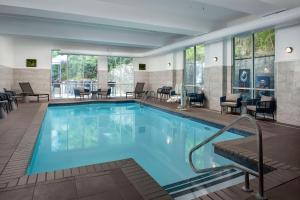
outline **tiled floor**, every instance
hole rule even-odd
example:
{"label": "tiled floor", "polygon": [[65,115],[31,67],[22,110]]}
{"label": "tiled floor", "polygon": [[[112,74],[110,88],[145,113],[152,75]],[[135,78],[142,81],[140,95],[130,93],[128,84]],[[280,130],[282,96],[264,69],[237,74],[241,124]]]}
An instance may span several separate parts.
{"label": "tiled floor", "polygon": [[[28,103],[30,104],[21,104],[18,110],[9,114],[8,118],[4,120],[0,120],[0,199],[106,199],[171,199],[148,174],[132,160],[128,160],[78,168],[68,169],[52,173],[40,174],[37,176],[24,176],[41,121],[47,104]],[[260,121],[259,123],[263,129],[264,137],[264,149],[266,160],[269,164],[283,169],[275,171],[273,175],[266,176],[266,193],[270,199],[298,199],[299,196],[292,192],[298,192],[299,188],[299,176],[298,169],[300,166],[299,148],[300,136],[300,127],[288,126],[267,121]],[[217,112],[207,110],[200,108],[192,108],[187,111],[179,111],[185,115],[198,118],[220,124],[226,125],[236,118],[236,115],[221,115]],[[225,151],[227,147],[234,153],[255,160],[256,144],[256,140],[251,138],[240,143],[238,142],[216,145]],[[214,199],[218,200],[223,199],[253,199],[253,193],[249,194],[240,191],[240,186],[236,186],[201,197],[201,199]],[[176,109],[177,105],[162,102],[152,103],[155,106],[178,112]],[[246,122],[242,122],[237,128],[249,131],[255,130]],[[254,180],[250,185],[257,190],[257,185]]]}
{"label": "tiled floor", "polygon": [[[143,199],[147,196],[142,196],[128,177],[128,173],[126,176],[123,170],[130,169],[138,165],[132,160],[126,160],[118,167],[112,168],[100,171],[96,170],[92,173],[80,174],[59,179],[33,183],[28,183],[22,186],[10,187],[0,191],[0,199],[6,199],[11,200],[15,199],[25,200],[29,199],[40,200],[59,200],[78,199],[82,200],[95,199],[120,200],[138,200]],[[152,191],[151,195],[158,198],[170,199],[166,193],[157,197]],[[152,186],[159,189],[159,185]],[[135,168],[138,170],[141,168]]]}

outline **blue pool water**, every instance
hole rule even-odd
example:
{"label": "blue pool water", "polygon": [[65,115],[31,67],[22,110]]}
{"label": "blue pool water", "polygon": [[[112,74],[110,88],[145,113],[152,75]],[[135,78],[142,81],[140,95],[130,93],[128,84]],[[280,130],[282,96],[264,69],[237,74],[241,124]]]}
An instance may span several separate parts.
{"label": "blue pool water", "polygon": [[[214,127],[156,109],[146,106],[142,107],[138,104],[134,103],[101,103],[97,104],[90,104],[66,106],[56,106],[48,107],[34,151],[30,165],[28,169],[28,174],[39,173],[74,167],[128,158],[133,158],[150,174],[162,185],[168,184],[195,176],[188,163],[188,153],[190,149],[217,131],[219,129]],[[196,165],[200,168],[205,168],[223,165],[232,162],[214,153],[212,144],[208,144],[196,152],[194,158]],[[241,138],[243,136],[228,132],[212,142]]]}

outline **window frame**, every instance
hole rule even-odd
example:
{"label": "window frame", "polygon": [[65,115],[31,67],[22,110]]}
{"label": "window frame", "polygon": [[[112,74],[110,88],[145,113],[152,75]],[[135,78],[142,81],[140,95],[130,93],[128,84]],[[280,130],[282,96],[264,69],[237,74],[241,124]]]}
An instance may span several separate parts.
{"label": "window frame", "polygon": [[[267,30],[262,30],[254,32],[238,35],[234,36],[232,40],[232,62],[233,66],[231,72],[231,92],[234,93],[234,90],[247,90],[251,92],[251,99],[256,98],[256,92],[259,91],[266,91],[273,92],[274,97],[275,95],[275,87],[276,83],[275,82],[276,80],[274,79],[274,88],[270,89],[262,88],[258,88],[256,87],[255,66],[255,59],[258,58],[267,58],[274,57],[275,59],[275,47],[274,50],[274,54],[267,55],[261,56],[255,56],[255,35],[257,32],[270,30],[271,29],[265,29]],[[251,84],[249,88],[243,87],[238,87],[234,86],[235,77],[234,76],[235,74],[236,60],[244,60],[247,59],[252,59],[252,74],[251,72],[252,77]],[[247,35],[251,36],[252,40],[252,51],[251,58],[236,58],[235,43],[236,36],[237,37],[247,36]],[[274,74],[275,77],[275,72],[273,72]],[[275,64],[275,60],[274,58],[274,62]],[[275,31],[273,28],[272,30]]]}
{"label": "window frame", "polygon": [[[204,49],[205,47],[205,45],[203,44],[199,44],[195,45],[188,47],[184,49],[184,68],[183,79],[183,83],[185,87],[189,87],[193,88],[193,92],[196,92],[198,86],[199,88],[203,85],[204,81],[203,79],[204,77],[204,70],[205,56],[205,52],[204,54],[204,58],[203,63],[201,67],[201,81],[198,85],[196,82],[197,82],[196,70],[197,72],[197,62],[196,64],[197,58],[197,46],[201,45]],[[187,58],[186,53],[189,48],[193,48],[193,70],[194,74],[193,79],[193,84],[188,84],[186,83],[187,79],[186,75],[187,65]]]}

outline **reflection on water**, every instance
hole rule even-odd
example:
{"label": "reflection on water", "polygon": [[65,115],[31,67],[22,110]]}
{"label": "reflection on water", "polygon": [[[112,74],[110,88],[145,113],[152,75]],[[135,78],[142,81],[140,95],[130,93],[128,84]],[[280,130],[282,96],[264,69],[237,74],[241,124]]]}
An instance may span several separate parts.
{"label": "reflection on water", "polygon": [[[154,109],[147,107],[140,108],[138,104],[131,103],[121,104],[106,104],[101,104],[49,107],[41,130],[41,134],[35,150],[29,171],[29,173],[33,173],[49,171],[109,161],[118,159],[133,158],[141,165],[162,185],[167,184],[194,176],[188,164],[188,154],[191,148],[214,133],[217,129],[213,127],[176,116]],[[195,153],[194,160],[198,167],[204,168],[221,165],[228,163],[229,161],[215,154],[211,144],[203,147]],[[218,141],[239,138],[240,136],[230,133],[226,133],[213,142]]]}

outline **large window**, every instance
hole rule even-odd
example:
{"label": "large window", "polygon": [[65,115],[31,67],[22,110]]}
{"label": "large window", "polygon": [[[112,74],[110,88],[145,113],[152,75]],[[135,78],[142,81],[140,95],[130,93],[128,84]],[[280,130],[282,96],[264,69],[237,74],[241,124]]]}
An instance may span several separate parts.
{"label": "large window", "polygon": [[204,45],[198,45],[191,47],[187,48],[184,52],[185,59],[184,74],[184,84],[188,91],[189,92],[196,92],[203,83],[203,71],[205,54],[204,53]]}
{"label": "large window", "polygon": [[274,94],[274,70],[275,38],[275,34],[273,29],[269,30],[266,30],[250,34],[238,36],[234,38],[234,65],[232,73],[232,87],[234,93],[241,93],[244,99],[257,98],[262,95],[273,96]]}
{"label": "large window", "polygon": [[52,50],[52,66],[51,70],[52,96],[55,98],[63,98],[74,97],[74,88],[82,88],[90,90],[97,90],[97,56],[83,55],[61,54],[60,50]]}
{"label": "large window", "polygon": [[110,56],[107,58],[108,66],[108,81],[112,83],[113,87],[112,88],[112,95],[115,96],[125,96],[126,92],[129,92],[134,90],[134,75],[133,58],[125,57],[116,57]]}

